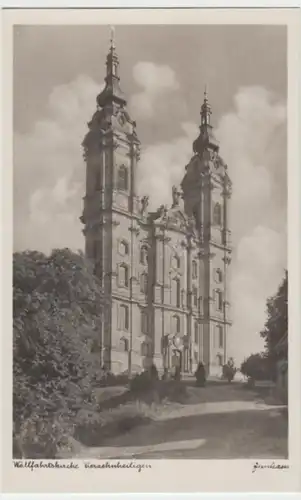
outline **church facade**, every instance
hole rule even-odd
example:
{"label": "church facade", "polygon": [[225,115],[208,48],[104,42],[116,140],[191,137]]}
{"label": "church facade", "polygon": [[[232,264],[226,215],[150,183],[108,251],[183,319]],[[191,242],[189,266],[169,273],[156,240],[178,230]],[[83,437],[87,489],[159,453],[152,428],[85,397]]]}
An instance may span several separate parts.
{"label": "church facade", "polygon": [[83,144],[86,167],[86,191],[82,218],[86,256],[93,261],[95,272],[100,280],[109,305],[104,310],[100,334],[100,363],[115,373],[126,371],[134,373],[155,363],[159,371],[170,370],[178,362],[183,372],[193,372],[200,360],[204,363],[208,374],[218,375],[227,359],[227,341],[231,323],[228,284],[231,255],[231,237],[229,215],[229,205],[231,197],[231,184],[227,166],[219,154],[219,148],[211,123],[211,110],[206,93],[201,110],[200,132],[192,146],[192,157],[188,164],[183,166],[183,178],[180,186],[172,186],[170,206],[162,205],[155,212],[148,209],[148,196],[138,196],[136,179],[139,166],[140,144],[136,131],[136,124],[129,116],[126,99],[120,87],[119,62],[113,41],[106,59],[105,89],[97,96],[97,108],[89,124]]}

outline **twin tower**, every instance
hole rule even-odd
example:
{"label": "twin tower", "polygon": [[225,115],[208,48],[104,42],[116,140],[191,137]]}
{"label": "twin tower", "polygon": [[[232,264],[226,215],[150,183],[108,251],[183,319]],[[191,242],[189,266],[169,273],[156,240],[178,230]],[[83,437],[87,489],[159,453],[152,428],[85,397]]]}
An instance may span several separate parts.
{"label": "twin tower", "polygon": [[211,110],[206,94],[201,109],[201,122],[199,135],[193,144],[193,156],[184,170],[180,188],[172,186],[171,206],[161,205],[156,212],[148,211],[148,196],[140,197],[137,192],[136,180],[139,167],[140,144],[136,131],[136,124],[127,112],[127,101],[120,87],[119,61],[112,41],[106,62],[105,88],[97,97],[97,108],[89,124],[83,144],[86,167],[86,192],[81,220],[84,226],[86,256],[93,261],[95,272],[101,282],[107,303],[103,313],[99,342],[100,363],[115,373],[126,371],[134,373],[154,363],[159,371],[170,370],[179,363],[183,372],[192,372],[200,361],[204,362],[208,375],[218,375],[227,359],[227,340],[231,323],[229,311],[228,278],[231,259],[231,234],[229,230],[229,205],[231,194],[231,183],[226,165],[219,154],[219,147],[211,126]]}

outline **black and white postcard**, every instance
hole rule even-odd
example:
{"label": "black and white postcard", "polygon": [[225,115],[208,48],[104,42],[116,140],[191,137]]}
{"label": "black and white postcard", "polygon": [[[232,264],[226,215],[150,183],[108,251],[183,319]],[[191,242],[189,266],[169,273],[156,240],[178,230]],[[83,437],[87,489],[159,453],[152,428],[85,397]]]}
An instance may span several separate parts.
{"label": "black and white postcard", "polygon": [[299,12],[292,10],[101,10],[5,10],[3,14],[3,147],[3,324],[2,333],[3,398],[3,473],[6,492],[42,493],[67,492],[160,492],[295,491],[299,490],[300,442],[299,200],[298,147],[298,47]]}

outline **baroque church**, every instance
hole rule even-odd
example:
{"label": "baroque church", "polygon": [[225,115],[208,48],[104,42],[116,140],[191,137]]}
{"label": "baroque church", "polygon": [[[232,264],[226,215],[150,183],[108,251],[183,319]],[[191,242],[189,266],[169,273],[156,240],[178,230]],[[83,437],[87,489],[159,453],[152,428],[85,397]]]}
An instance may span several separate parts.
{"label": "baroque church", "polygon": [[179,363],[182,372],[193,373],[199,361],[203,361],[208,375],[218,375],[227,359],[227,342],[231,323],[228,281],[231,258],[231,237],[229,215],[231,184],[227,166],[219,154],[219,147],[211,123],[211,110],[206,93],[201,107],[199,135],[192,145],[192,156],[188,164],[183,166],[183,178],[180,186],[172,186],[170,205],[161,205],[155,212],[148,209],[148,196],[139,196],[137,190],[137,172],[139,168],[140,146],[135,124],[127,110],[127,100],[120,87],[119,62],[113,39],[106,60],[105,88],[97,97],[97,108],[90,122],[83,144],[86,167],[86,191],[82,218],[86,257],[93,261],[95,272],[100,281],[109,304],[104,310],[100,335],[100,363],[114,373],[140,371],[154,363],[159,371],[170,370]]}

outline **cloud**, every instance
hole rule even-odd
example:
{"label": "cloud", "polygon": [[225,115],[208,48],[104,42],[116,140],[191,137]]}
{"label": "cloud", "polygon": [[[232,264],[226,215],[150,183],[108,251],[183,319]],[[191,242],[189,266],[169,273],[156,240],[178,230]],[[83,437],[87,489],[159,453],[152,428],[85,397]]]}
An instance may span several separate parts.
{"label": "cloud", "polygon": [[196,136],[197,132],[197,126],[191,123],[185,123],[181,124],[183,135],[167,143],[160,143],[149,146],[142,151],[141,158],[137,175],[137,183],[140,194],[150,194],[150,209],[156,209],[159,205],[168,203],[171,199],[171,193],[172,185],[179,185],[183,177],[185,164],[187,164],[192,154],[192,143]]}
{"label": "cloud", "polygon": [[85,181],[85,167],[82,156],[81,142],[87,130],[86,121],[90,119],[95,109],[95,98],[101,87],[88,77],[80,76],[70,83],[56,87],[49,96],[46,118],[35,123],[34,129],[25,134],[16,133],[14,137],[14,245],[15,249],[36,248],[48,252],[51,248],[67,246],[74,249],[83,248],[84,243],[81,231],[81,225],[78,219],[82,210],[82,199]]}
{"label": "cloud", "polygon": [[168,65],[157,65],[151,62],[138,62],[133,69],[133,76],[135,81],[143,90],[133,95],[130,100],[129,105],[133,114],[137,118],[150,118],[155,115],[156,106],[160,104],[163,95],[165,98],[167,91],[175,91],[179,89],[179,84],[177,81],[175,73]]}
{"label": "cloud", "polygon": [[266,299],[275,293],[283,276],[286,265],[286,145],[286,105],[278,101],[265,89],[259,87],[241,88],[234,99],[235,110],[221,118],[216,133],[220,141],[222,153],[229,166],[233,187],[230,218],[233,235],[234,250],[230,285],[231,289],[233,326],[229,344],[232,353],[239,361],[251,351],[257,351],[263,349],[263,343],[258,334],[264,325]]}

